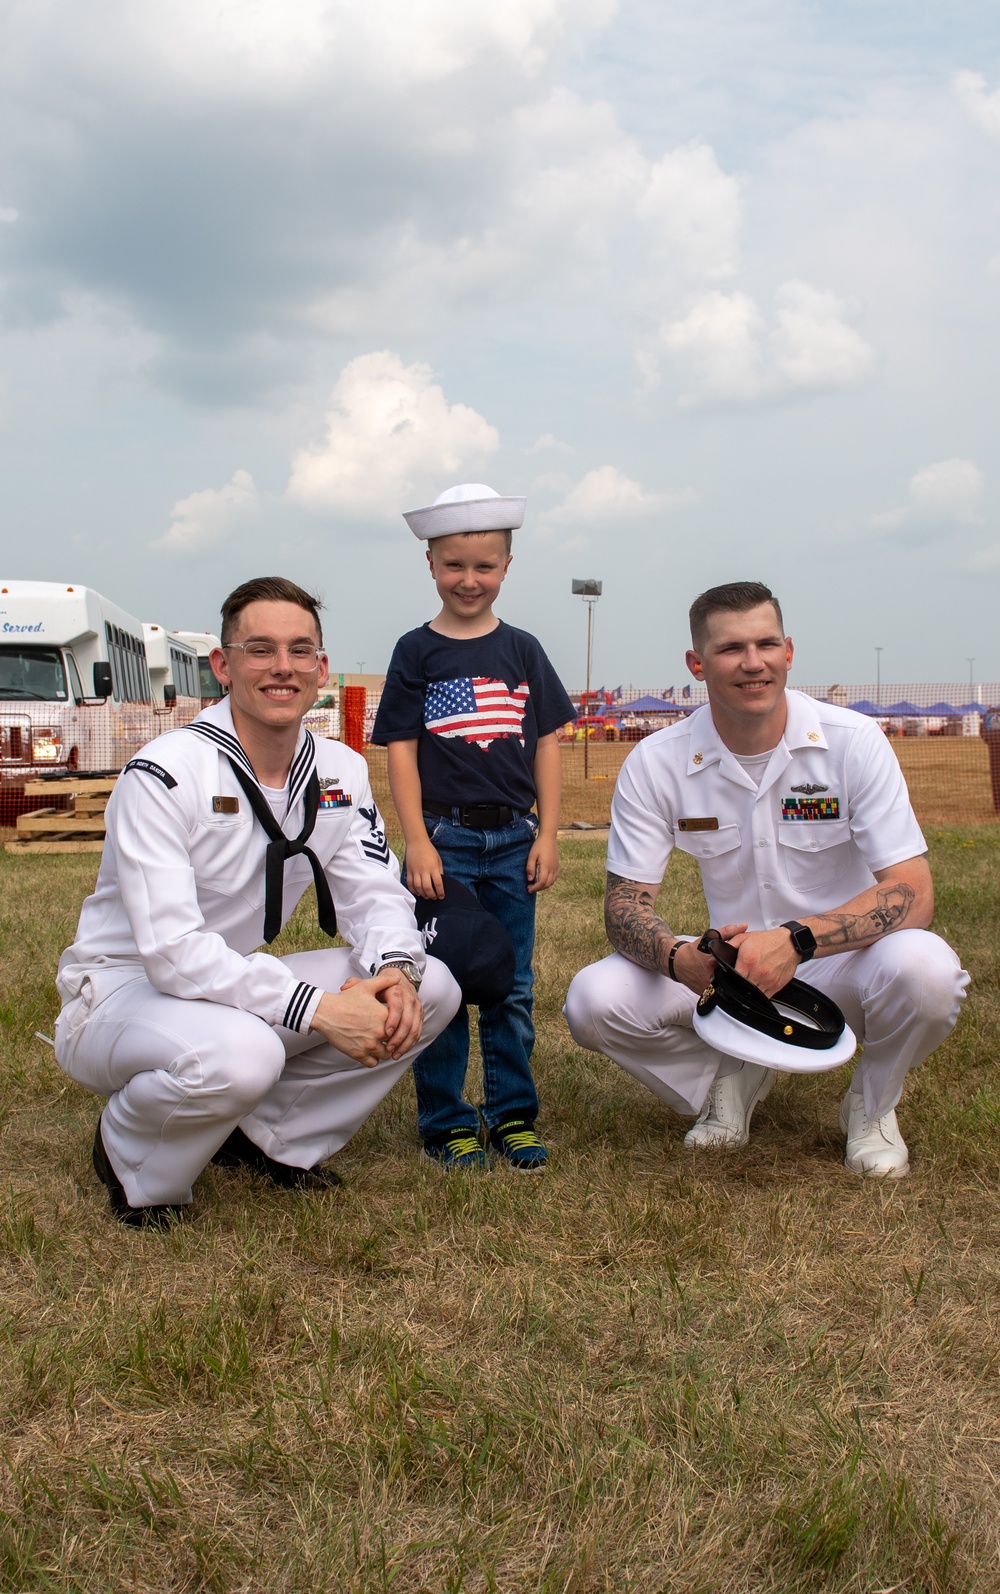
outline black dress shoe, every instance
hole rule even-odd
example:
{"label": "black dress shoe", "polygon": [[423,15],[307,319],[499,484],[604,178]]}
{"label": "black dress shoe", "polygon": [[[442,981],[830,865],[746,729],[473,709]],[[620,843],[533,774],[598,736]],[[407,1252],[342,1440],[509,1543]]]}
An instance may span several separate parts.
{"label": "black dress shoe", "polygon": [[343,1184],[340,1176],[331,1168],[318,1164],[312,1168],[299,1168],[276,1161],[264,1152],[237,1126],[212,1157],[212,1163],[228,1167],[248,1167],[281,1188],[318,1191],[334,1189]]}
{"label": "black dress shoe", "polygon": [[96,1126],[92,1156],[94,1169],[99,1179],[108,1191],[111,1209],[118,1221],[128,1226],[164,1230],[181,1221],[184,1211],[182,1206],[165,1204],[134,1207],[129,1204],[123,1187],[108,1157],[104,1146],[99,1118]]}

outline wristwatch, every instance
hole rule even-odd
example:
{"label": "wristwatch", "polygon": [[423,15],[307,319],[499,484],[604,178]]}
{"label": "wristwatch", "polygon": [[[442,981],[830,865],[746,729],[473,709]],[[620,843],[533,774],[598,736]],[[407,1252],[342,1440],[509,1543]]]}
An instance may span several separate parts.
{"label": "wristwatch", "polygon": [[419,990],[423,977],[418,967],[412,960],[388,960],[381,965],[380,971],[389,968],[397,968],[412,985],[414,989]]}
{"label": "wristwatch", "polygon": [[781,927],[785,928],[790,932],[792,945],[802,962],[809,961],[813,956],[817,947],[816,937],[810,929],[796,920],[784,921]]}

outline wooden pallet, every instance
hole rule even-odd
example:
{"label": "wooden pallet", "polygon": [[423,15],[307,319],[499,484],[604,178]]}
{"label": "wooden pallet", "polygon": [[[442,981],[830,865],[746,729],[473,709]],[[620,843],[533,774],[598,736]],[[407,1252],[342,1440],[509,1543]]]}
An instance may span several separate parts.
{"label": "wooden pallet", "polygon": [[103,850],[103,839],[81,840],[50,840],[8,841],[4,843],[4,850],[10,854],[50,855],[55,854],[101,854]]}
{"label": "wooden pallet", "polygon": [[25,794],[31,796],[68,797],[72,800],[70,809],[51,807],[42,808],[17,816],[17,840],[4,843],[7,853],[40,855],[53,854],[98,853],[102,851],[105,834],[104,811],[115,782],[113,778],[89,779],[82,775],[65,781],[53,782],[36,780],[25,783]]}

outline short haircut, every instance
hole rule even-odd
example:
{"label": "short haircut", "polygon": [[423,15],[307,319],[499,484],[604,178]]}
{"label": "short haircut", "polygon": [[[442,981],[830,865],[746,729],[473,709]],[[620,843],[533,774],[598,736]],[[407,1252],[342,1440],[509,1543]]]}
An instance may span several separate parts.
{"label": "short haircut", "polygon": [[[505,541],[505,551],[510,556],[512,545],[512,529],[496,528],[500,529]],[[492,531],[473,531],[459,534],[463,535],[481,537],[492,535]],[[427,540],[429,547],[433,548],[435,542],[442,540],[439,538],[432,538]],[[446,535],[455,535],[455,533],[451,533]]]}
{"label": "short haircut", "polygon": [[745,581],[725,584],[707,590],[695,599],[689,610],[689,619],[692,644],[696,650],[702,646],[707,632],[708,622],[712,615],[718,612],[744,613],[765,604],[773,605],[782,635],[784,635],[784,623],[779,602],[767,586],[759,582]]}
{"label": "short haircut", "polygon": [[221,641],[224,646],[230,641],[236,629],[240,614],[249,604],[260,601],[279,601],[295,604],[309,613],[316,627],[320,644],[322,646],[322,628],[319,613],[322,606],[320,600],[290,580],[279,577],[258,577],[245,582],[235,589],[223,602],[221,611],[222,617]]}

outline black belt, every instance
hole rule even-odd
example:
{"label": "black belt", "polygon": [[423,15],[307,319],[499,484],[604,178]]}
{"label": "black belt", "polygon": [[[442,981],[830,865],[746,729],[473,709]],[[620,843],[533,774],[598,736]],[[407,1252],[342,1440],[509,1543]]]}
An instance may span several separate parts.
{"label": "black belt", "polygon": [[[505,827],[520,817],[520,811],[509,806],[497,804],[447,805],[424,799],[422,803],[423,811],[437,817],[448,818],[463,827],[481,829],[493,829]],[[458,819],[454,817],[457,811]]]}
{"label": "black belt", "polygon": [[[751,1028],[788,1044],[809,1049],[824,1050],[833,1047],[844,1032],[845,1020],[838,1006],[822,992],[802,981],[793,978],[771,999],[735,970],[736,950],[709,930],[698,944],[698,949],[713,956],[717,962],[711,983],[698,1001],[698,1012],[705,1015],[717,1006],[731,1017]],[[777,1007],[778,1003],[816,1024],[817,1028],[787,1018]]]}

